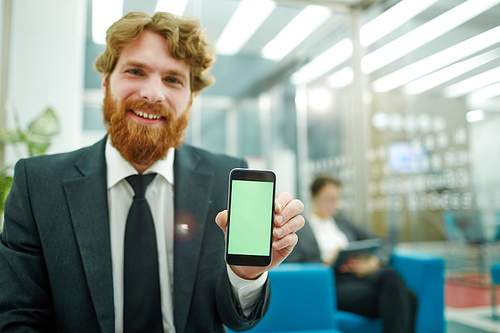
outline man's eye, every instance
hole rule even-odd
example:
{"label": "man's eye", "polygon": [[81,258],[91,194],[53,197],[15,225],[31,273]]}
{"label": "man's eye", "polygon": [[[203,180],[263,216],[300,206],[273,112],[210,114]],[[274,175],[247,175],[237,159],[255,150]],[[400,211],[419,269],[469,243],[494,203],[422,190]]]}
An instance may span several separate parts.
{"label": "man's eye", "polygon": [[165,79],[166,82],[176,84],[181,84],[182,82],[178,79],[174,77],[169,77]]}
{"label": "man's eye", "polygon": [[139,70],[135,69],[129,69],[131,70],[127,70],[127,72],[133,75],[141,75],[141,72]]}

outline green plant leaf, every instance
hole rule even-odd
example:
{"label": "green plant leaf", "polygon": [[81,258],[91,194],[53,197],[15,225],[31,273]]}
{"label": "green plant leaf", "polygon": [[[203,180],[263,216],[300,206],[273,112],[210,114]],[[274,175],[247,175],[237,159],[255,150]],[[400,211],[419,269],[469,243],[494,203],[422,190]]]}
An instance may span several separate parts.
{"label": "green plant leaf", "polygon": [[36,156],[44,154],[45,152],[49,147],[51,143],[51,137],[49,136],[35,134],[31,132],[28,132],[26,137],[23,141],[27,146],[29,151],[29,155],[32,156]]}
{"label": "green plant leaf", "polygon": [[10,191],[13,182],[13,178],[8,176],[5,176],[0,178],[0,213],[3,213],[6,199]]}
{"label": "green plant leaf", "polygon": [[51,136],[57,134],[59,131],[59,122],[54,112],[51,108],[47,108],[47,110],[40,116],[31,122],[28,128],[28,131],[36,135],[45,136]]}
{"label": "green plant leaf", "polygon": [[[43,155],[51,143],[51,137],[59,132],[59,122],[55,114],[51,108],[47,108],[43,114],[42,114],[29,124],[28,130],[24,131],[21,127],[18,114],[14,113],[16,129],[0,129],[0,143],[11,143],[15,149],[20,144],[25,144],[29,152],[29,156]],[[3,214],[5,202],[13,182],[13,178],[9,176],[8,170],[10,169],[10,166],[7,167],[0,165],[0,214]]]}
{"label": "green plant leaf", "polygon": [[1,128],[0,131],[0,142],[3,143],[17,143],[22,141],[22,133],[18,130],[11,130],[3,128]]}

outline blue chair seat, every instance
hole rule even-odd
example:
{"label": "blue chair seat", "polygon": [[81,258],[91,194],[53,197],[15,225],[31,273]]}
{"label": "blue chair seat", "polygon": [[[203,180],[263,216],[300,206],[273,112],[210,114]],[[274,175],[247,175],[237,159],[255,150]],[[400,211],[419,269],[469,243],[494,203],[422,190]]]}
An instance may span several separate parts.
{"label": "blue chair seat", "polygon": [[332,268],[323,264],[313,263],[284,263],[268,273],[271,286],[271,301],[267,314],[255,327],[246,332],[301,333],[341,333],[338,329],[338,324],[335,317],[336,301],[334,290],[334,277]]}
{"label": "blue chair seat", "polygon": [[374,319],[366,317],[353,313],[342,311],[338,311],[336,315],[339,322],[339,328],[342,332],[357,333],[382,333],[382,322],[380,318]]}

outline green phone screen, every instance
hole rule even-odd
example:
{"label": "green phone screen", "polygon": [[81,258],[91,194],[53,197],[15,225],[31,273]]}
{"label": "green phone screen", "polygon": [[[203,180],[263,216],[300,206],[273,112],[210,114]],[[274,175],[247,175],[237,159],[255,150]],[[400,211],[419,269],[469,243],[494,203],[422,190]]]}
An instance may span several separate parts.
{"label": "green phone screen", "polygon": [[274,188],[273,182],[260,181],[232,180],[232,186],[230,206],[228,250],[228,254],[244,255],[270,256],[270,251],[271,233],[274,202],[273,194]]}

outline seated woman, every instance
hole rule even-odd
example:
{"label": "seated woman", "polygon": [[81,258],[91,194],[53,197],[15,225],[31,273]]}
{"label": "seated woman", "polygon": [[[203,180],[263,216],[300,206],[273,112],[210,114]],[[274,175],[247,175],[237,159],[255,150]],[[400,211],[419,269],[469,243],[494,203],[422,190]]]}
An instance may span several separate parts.
{"label": "seated woman", "polygon": [[[381,317],[383,324],[383,333],[405,333],[414,332],[417,301],[415,293],[407,288],[401,276],[391,267],[387,265],[393,247],[387,243],[378,250],[375,255],[361,257],[349,260],[348,265],[342,265],[342,272],[335,268],[336,291],[339,310],[350,312],[373,318]],[[352,223],[337,216],[340,193],[340,182],[330,176],[320,175],[312,182],[311,189],[313,204],[312,215],[308,218],[304,227],[296,233],[300,240],[288,258],[287,262],[321,262],[331,265],[335,262],[339,251],[347,247],[349,242],[368,239],[376,237]]]}

